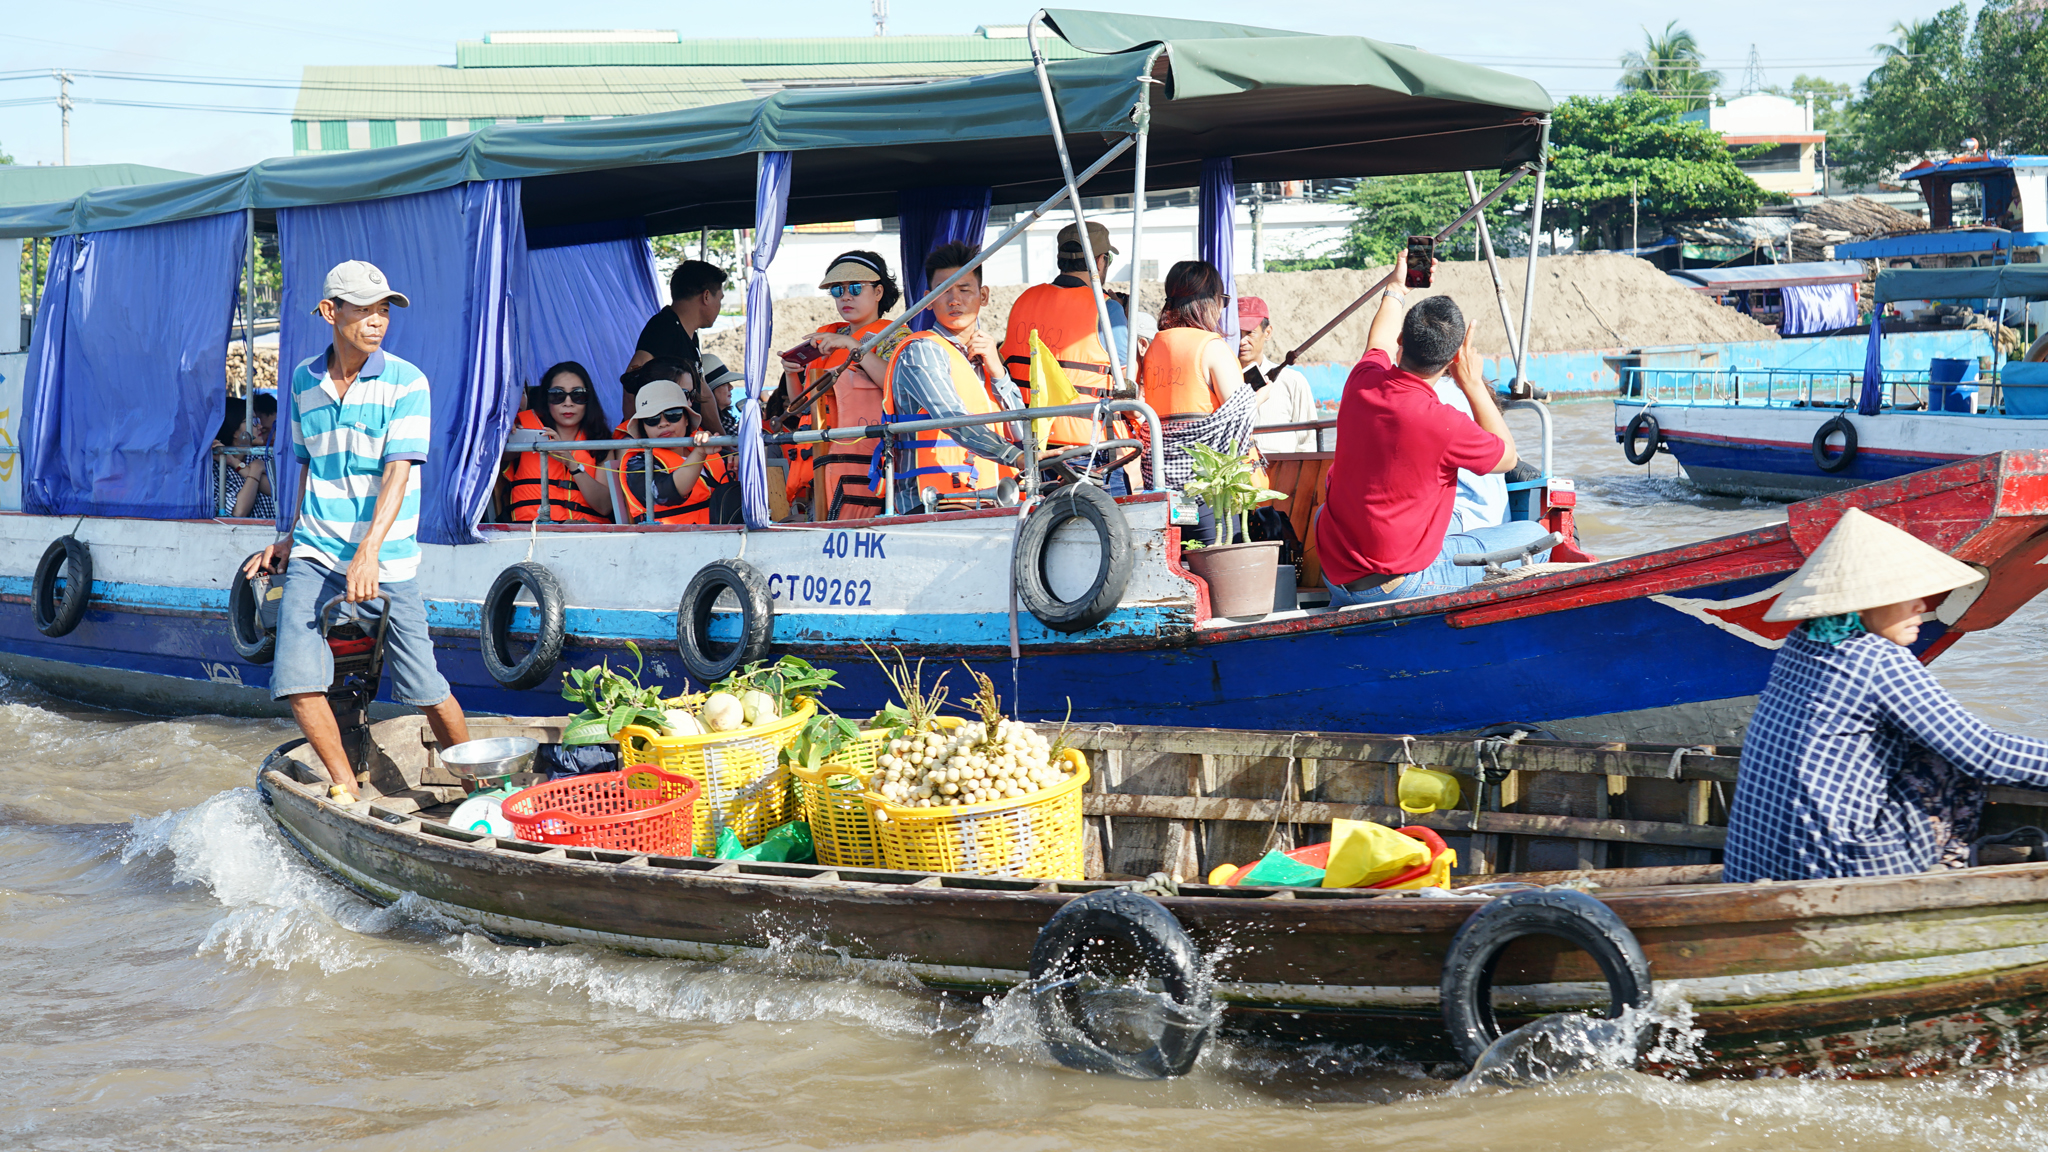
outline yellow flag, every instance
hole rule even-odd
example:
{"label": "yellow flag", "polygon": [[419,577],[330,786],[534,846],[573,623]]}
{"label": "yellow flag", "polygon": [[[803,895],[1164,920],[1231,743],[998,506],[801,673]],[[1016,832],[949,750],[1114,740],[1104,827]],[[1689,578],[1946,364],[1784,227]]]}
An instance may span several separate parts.
{"label": "yellow flag", "polygon": [[[1029,374],[1031,393],[1030,406],[1036,408],[1077,404],[1084,401],[1069,381],[1055,355],[1041,339],[1037,330],[1033,329],[1030,334],[1031,360]],[[1044,451],[1052,423],[1051,419],[1032,420],[1033,433],[1040,451]]]}

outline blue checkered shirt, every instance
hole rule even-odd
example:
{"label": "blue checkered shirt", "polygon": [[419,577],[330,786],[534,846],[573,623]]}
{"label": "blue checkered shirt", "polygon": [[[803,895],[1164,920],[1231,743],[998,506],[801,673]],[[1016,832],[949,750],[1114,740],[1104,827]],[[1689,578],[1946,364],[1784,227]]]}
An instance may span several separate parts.
{"label": "blue checkered shirt", "polygon": [[1984,783],[2048,789],[2048,742],[1993,731],[1961,707],[1909,650],[1875,634],[1862,633],[1833,646],[1813,641],[1801,627],[1788,636],[1773,666],[1746,735],[1729,823],[1724,879],[1733,882],[1905,874],[1930,870],[1939,852],[1928,817],[1899,791],[1892,780],[1917,746],[1932,750],[1957,770]]}

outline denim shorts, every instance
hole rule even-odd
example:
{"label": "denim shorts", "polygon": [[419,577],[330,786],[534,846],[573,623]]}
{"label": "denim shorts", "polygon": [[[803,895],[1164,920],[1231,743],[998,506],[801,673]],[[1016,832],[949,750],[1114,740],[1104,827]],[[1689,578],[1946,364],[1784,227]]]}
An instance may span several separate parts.
{"label": "denim shorts", "polygon": [[[284,593],[280,606],[271,687],[273,700],[306,693],[325,693],[333,681],[334,659],[314,617],[321,605],[346,592],[346,574],[302,558],[291,561],[287,568]],[[386,636],[385,663],[391,677],[394,700],[417,708],[436,705],[450,698],[451,687],[438,670],[417,580],[379,583],[379,594],[389,598],[391,617]],[[376,601],[355,605],[367,621],[374,621],[383,608]]]}

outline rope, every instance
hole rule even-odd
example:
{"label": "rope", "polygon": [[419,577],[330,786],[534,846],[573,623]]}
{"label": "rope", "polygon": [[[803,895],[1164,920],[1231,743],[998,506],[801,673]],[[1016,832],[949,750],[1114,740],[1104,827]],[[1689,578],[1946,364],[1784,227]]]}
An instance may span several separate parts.
{"label": "rope", "polygon": [[[1284,817],[1293,815],[1301,798],[1296,775],[1298,762],[1295,749],[1300,738],[1313,737],[1313,733],[1294,732],[1290,734],[1286,758],[1287,764],[1279,793],[1275,798],[1276,806],[1275,815],[1265,842],[1259,853],[1261,857],[1279,846],[1279,830]],[[1287,820],[1290,830],[1288,842],[1293,843],[1292,831],[1295,821]]]}
{"label": "rope", "polygon": [[1668,779],[1678,779],[1682,766],[1682,760],[1688,754],[1713,755],[1707,748],[1698,746],[1688,746],[1674,749],[1671,755],[1668,768]]}

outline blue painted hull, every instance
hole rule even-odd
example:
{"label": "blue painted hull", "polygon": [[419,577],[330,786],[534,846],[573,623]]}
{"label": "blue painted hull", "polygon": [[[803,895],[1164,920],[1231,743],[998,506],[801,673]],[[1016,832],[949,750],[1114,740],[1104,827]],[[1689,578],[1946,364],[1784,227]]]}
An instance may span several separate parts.
{"label": "blue painted hull", "polygon": [[1862,452],[1839,472],[1823,472],[1814,461],[1810,445],[1730,441],[1667,434],[1666,445],[1696,484],[1711,490],[1750,490],[1775,487],[1803,494],[1825,492],[1898,477],[1953,462],[1956,457]]}
{"label": "blue painted hull", "polygon": [[[928,657],[927,681],[945,671],[957,697],[972,689],[960,659],[987,673],[1023,717],[1058,718],[1105,723],[1322,731],[1456,732],[1501,722],[1557,720],[1747,696],[1759,691],[1775,650],[1648,600],[1637,599],[1465,628],[1452,627],[1444,613],[1372,619],[1291,629],[1257,625],[1213,630],[1186,641],[1083,645],[1029,652],[1013,667],[1005,649],[905,650],[909,658]],[[191,701],[221,711],[268,711],[268,667],[240,661],[229,642],[224,618],[209,612],[139,611],[94,607],[77,630],[56,640],[35,631],[26,604],[11,596],[0,607],[0,649],[18,665],[68,669],[73,693],[93,699],[86,686],[103,686],[121,704],[142,695],[172,706],[182,684],[198,690]],[[489,679],[473,636],[446,629],[437,634],[438,663],[468,710],[512,714],[560,714],[558,683],[525,692],[508,691]],[[828,700],[843,715],[867,715],[889,700],[886,680],[858,647],[795,644],[782,649],[837,669],[845,688]],[[650,681],[681,689],[671,640],[643,638]],[[571,640],[562,663],[576,667],[629,657],[620,643]],[[1762,590],[1780,577],[1770,575],[1687,592],[1707,599],[1732,599]]]}

